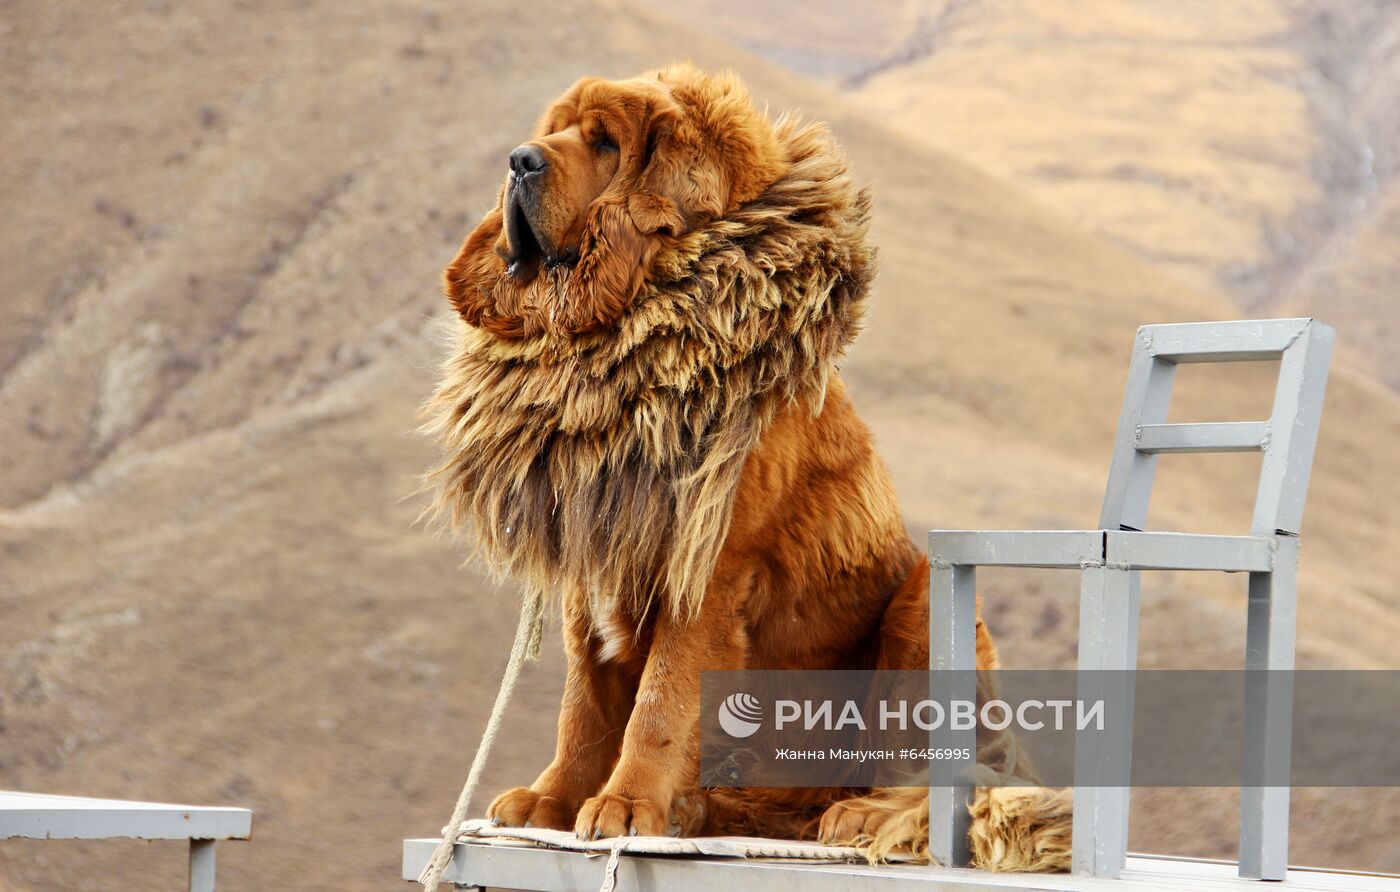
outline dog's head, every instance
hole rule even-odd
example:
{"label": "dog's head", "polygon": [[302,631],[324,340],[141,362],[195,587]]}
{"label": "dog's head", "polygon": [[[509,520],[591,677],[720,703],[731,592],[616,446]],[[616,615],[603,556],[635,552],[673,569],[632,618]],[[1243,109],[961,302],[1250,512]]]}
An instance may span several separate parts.
{"label": "dog's head", "polygon": [[510,152],[508,173],[497,204],[471,233],[445,275],[446,295],[464,319],[502,338],[530,337],[548,331],[563,335],[583,334],[611,326],[646,284],[653,258],[666,240],[682,236],[756,198],[783,173],[789,163],[769,121],[753,105],[738,79],[728,74],[710,75],[680,64],[634,79],[613,82],[588,77],[575,84],[542,116],[534,138]]}

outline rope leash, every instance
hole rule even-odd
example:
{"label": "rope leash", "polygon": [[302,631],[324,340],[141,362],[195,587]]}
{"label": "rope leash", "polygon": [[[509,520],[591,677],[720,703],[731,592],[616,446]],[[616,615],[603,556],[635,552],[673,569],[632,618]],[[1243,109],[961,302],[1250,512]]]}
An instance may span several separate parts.
{"label": "rope leash", "polygon": [[436,889],[452,859],[453,849],[467,815],[468,809],[501,723],[506,706],[511,696],[525,661],[538,659],[541,643],[543,619],[543,593],[530,591],[523,599],[519,621],[508,662],[486,727],[450,820],[443,830],[443,838],[417,880],[429,892]]}

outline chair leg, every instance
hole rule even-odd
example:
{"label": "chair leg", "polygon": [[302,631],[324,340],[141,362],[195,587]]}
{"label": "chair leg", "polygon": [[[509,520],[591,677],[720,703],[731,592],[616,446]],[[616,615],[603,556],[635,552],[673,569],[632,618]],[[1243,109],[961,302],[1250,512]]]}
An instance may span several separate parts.
{"label": "chair leg", "polygon": [[[930,697],[934,702],[975,701],[976,633],[975,567],[957,566],[933,562],[930,580],[930,670]],[[970,820],[968,804],[974,791],[970,785],[958,782],[975,762],[976,729],[953,730],[949,720],[931,734],[931,748],[967,749],[970,759],[929,762],[929,815],[930,853],[944,866],[966,866],[970,859],[968,832]]]}
{"label": "chair leg", "polygon": [[215,870],[216,866],[215,853],[216,842],[212,840],[191,839],[189,846],[189,892],[212,892],[215,888]]}
{"label": "chair leg", "polygon": [[1289,776],[1291,753],[1292,691],[1296,630],[1296,585],[1298,538],[1279,535],[1273,573],[1250,573],[1247,634],[1243,772],[1241,804],[1239,876],[1264,880],[1284,880],[1287,866],[1290,795]]}
{"label": "chair leg", "polygon": [[1075,794],[1072,846],[1072,871],[1077,874],[1116,878],[1125,864],[1131,787],[1125,785],[1105,786],[1111,780],[1125,784],[1131,768],[1132,676],[1137,660],[1139,572],[1099,565],[1085,567],[1082,572],[1079,629],[1079,679],[1077,695],[1082,704],[1101,700],[1125,710],[1125,714],[1108,716],[1113,735],[1093,731],[1077,733],[1075,756]]}

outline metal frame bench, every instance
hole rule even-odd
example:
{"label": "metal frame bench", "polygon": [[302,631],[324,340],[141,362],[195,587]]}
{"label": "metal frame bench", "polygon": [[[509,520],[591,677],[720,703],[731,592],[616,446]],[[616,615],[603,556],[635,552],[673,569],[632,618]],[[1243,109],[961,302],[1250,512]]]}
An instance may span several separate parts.
{"label": "metal frame bench", "polygon": [[[1334,330],[1309,318],[1143,326],[1137,333],[1099,527],[1082,531],[930,531],[931,670],[972,670],[975,665],[975,568],[979,566],[1064,568],[1081,571],[1078,666],[1081,671],[1136,669],[1140,570],[1210,570],[1249,573],[1245,669],[1290,670],[1294,665],[1298,550],[1304,503],[1324,399]],[[1248,451],[1263,453],[1250,536],[1144,532],[1158,454]],[[1172,388],[1179,364],[1279,360],[1279,373],[1271,415],[1268,420],[1226,423],[1166,423]],[[1125,866],[1130,789],[1095,785],[1095,774],[1114,760],[1130,761],[1131,751],[1102,752],[1082,737],[1076,747],[1072,867],[1076,874],[1115,877]],[[1258,879],[1282,880],[1287,868],[1289,787],[1242,787],[1239,876]],[[1291,735],[1291,698],[1285,684],[1263,672],[1246,684],[1244,764],[1258,767],[1262,776],[1286,776]],[[930,787],[930,845],[942,864],[966,865],[969,785]],[[946,673],[949,695],[970,699],[974,682],[969,672]],[[971,732],[956,732],[954,746],[976,746]],[[1095,692],[1080,689],[1080,696],[1095,700]]]}
{"label": "metal frame bench", "polygon": [[215,845],[218,840],[250,838],[252,813],[247,809],[227,807],[207,807],[0,791],[0,838],[55,839],[101,839],[128,838],[150,840],[189,840],[189,889],[193,892],[213,892],[215,885]]}
{"label": "metal frame bench", "polygon": [[[1119,879],[1047,874],[1019,874],[907,864],[828,864],[804,862],[627,855],[619,861],[613,888],[618,892],[709,892],[716,889],[760,890],[764,892],[962,892],[1124,892],[1128,889],[1149,889],[1155,892],[1191,892],[1257,888],[1257,883],[1234,876],[1234,865],[1227,862],[1136,855],[1129,857]],[[458,843],[443,881],[461,887],[531,890],[535,892],[588,892],[604,887],[608,858],[550,849],[469,841]],[[1295,867],[1288,872],[1286,888],[1298,892],[1396,892],[1400,887],[1400,877]],[[402,879],[415,881],[437,845],[438,839],[408,839],[403,846]]]}
{"label": "metal frame bench", "polygon": [[[930,669],[947,689],[936,695],[973,699],[975,656],[975,567],[1057,567],[1080,570],[1079,669],[1112,670],[1136,668],[1140,571],[1147,570],[1208,570],[1249,573],[1246,669],[1293,668],[1299,531],[1324,398],[1334,331],[1310,319],[1271,320],[1146,326],[1138,330],[1099,528],[1079,531],[930,531]],[[1287,867],[1289,788],[1259,786],[1242,789],[1239,864],[1126,853],[1129,788],[1093,784],[1106,759],[1131,759],[1130,749],[1110,752],[1076,746],[1072,866],[1077,876],[993,873],[966,869],[969,786],[930,786],[930,847],[944,867],[903,864],[872,866],[706,858],[627,856],[617,865],[616,887],[638,892],[699,890],[729,886],[773,890],[967,890],[1036,890],[1249,888],[1255,879],[1287,880],[1289,888],[1312,890],[1398,890],[1400,876]],[[1251,533],[1240,537],[1144,531],[1156,460],[1160,454],[1256,451],[1263,456]],[[1166,419],[1176,369],[1182,363],[1280,360],[1271,418],[1264,421],[1170,424]],[[550,892],[596,887],[605,879],[605,859],[569,851],[461,840],[443,880],[460,886],[516,888]],[[1262,777],[1288,771],[1292,716],[1290,692],[1264,672],[1260,683],[1246,682],[1244,763],[1268,767]],[[403,845],[403,878],[417,879],[439,841],[409,838]],[[976,731],[956,731],[953,745],[974,747]],[[1080,689],[1081,698],[1097,699],[1095,692]]]}

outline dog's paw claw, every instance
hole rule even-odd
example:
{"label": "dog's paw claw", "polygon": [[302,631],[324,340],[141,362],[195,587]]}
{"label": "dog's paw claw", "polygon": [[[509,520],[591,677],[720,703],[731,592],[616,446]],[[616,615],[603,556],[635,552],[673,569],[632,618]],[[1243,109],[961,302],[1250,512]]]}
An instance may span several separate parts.
{"label": "dog's paw claw", "polygon": [[634,798],[613,794],[602,794],[587,801],[580,810],[575,827],[576,836],[581,839],[591,840],[629,836],[659,836],[664,834],[669,823],[666,815],[657,803],[645,798]]}
{"label": "dog's paw claw", "polygon": [[498,796],[488,808],[487,815],[494,826],[533,827],[556,829],[567,829],[575,819],[575,813],[560,799],[539,793],[527,787],[517,787]]}

